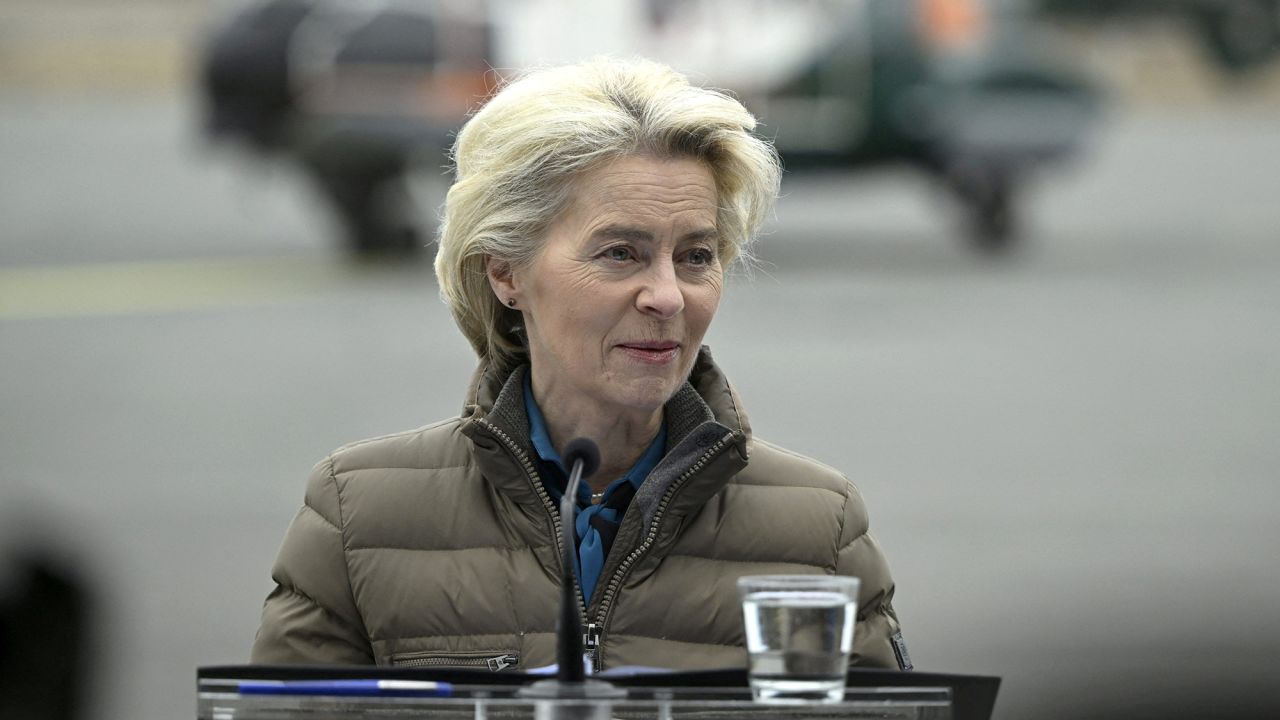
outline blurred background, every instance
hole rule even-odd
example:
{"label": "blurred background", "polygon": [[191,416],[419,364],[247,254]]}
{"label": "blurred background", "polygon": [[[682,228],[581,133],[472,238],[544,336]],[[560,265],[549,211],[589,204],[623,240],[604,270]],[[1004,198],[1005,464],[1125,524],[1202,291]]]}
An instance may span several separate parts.
{"label": "blurred background", "polygon": [[195,667],[246,661],[275,553],[312,465],[337,445],[457,414],[474,360],[436,294],[429,243],[449,172],[443,150],[467,110],[481,103],[503,70],[605,52],[654,55],[745,99],[783,151],[789,171],[755,271],[733,278],[708,341],[743,395],[758,434],[842,468],[860,485],[900,586],[897,603],[917,668],[1004,677],[997,718],[1278,717],[1280,524],[1277,520],[1280,413],[1280,12],[1275,0],[725,0],[253,3],[200,0],[6,0],[0,7],[0,710],[5,717],[193,718]]}

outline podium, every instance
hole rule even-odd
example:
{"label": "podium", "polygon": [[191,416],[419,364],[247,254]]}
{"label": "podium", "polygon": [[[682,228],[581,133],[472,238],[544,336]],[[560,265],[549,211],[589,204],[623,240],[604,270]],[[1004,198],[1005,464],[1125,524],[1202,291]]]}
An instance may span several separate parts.
{"label": "podium", "polygon": [[[836,703],[791,705],[754,703],[743,670],[623,675],[605,677],[626,693],[595,712],[581,701],[545,700],[520,696],[519,689],[540,676],[466,671],[427,671],[384,668],[315,668],[248,666],[201,667],[197,674],[197,720],[380,720],[384,718],[438,718],[452,720],[538,720],[563,717],[650,720],[806,719],[827,720],[874,718],[885,720],[986,720],[990,715],[999,678],[918,673],[852,671],[843,700]],[[384,695],[354,696],[344,694],[266,695],[241,692],[242,684],[252,681],[312,681],[363,678],[442,681],[452,684],[448,696],[432,697]]]}

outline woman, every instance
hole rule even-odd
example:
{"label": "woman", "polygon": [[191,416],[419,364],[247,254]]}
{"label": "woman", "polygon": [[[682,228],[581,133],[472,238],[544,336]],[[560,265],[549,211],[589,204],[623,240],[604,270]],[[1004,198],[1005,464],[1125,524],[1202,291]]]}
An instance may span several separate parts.
{"label": "woman", "polygon": [[750,134],[755,119],[734,99],[689,85],[683,77],[654,62],[599,61],[529,73],[497,94],[460,132],[454,150],[457,179],[448,194],[436,268],[444,299],[481,360],[461,416],[408,432],[345,446],[316,466],[277,561],[252,660],[264,663],[352,663],[525,670],[554,662],[560,559],[558,502],[567,477],[556,450],[577,435],[595,439],[604,461],[579,496],[576,571],[594,666],[726,667],[745,664],[741,613],[734,582],[745,573],[844,573],[862,578],[853,663],[906,668],[887,563],[869,534],[863,499],[843,476],[826,466],[754,438],[737,395],[701,343],[720,301],[726,266],[741,256],[777,193],[780,171],[773,148]]}

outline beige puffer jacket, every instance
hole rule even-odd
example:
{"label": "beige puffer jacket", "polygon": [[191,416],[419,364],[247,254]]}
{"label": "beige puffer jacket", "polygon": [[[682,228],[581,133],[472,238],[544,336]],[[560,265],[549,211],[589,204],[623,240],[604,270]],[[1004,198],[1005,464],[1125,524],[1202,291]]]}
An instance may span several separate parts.
{"label": "beige puffer jacket", "polygon": [[[316,466],[309,480],[304,505],[287,532],[272,574],[277,586],[267,599],[252,655],[254,663],[293,664],[340,663],[524,670],[553,663],[560,569],[558,512],[533,470],[520,368],[506,378],[478,371],[462,416],[417,430],[345,446]],[[741,575],[773,573],[855,575],[861,579],[853,664],[909,668],[891,601],[894,587],[886,561],[871,534],[862,498],[852,484],[834,469],[754,438],[735,394],[704,348],[688,382],[666,406],[669,452],[643,483],[625,515],[583,621],[594,644],[596,669],[633,665],[688,669],[745,666],[743,626],[735,582]]]}

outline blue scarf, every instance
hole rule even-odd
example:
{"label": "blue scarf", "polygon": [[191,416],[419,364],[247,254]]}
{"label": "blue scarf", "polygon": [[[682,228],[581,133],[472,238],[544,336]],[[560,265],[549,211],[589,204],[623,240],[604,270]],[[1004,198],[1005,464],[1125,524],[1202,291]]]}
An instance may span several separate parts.
{"label": "blue scarf", "polygon": [[[627,473],[607,486],[601,503],[593,505],[591,501],[592,491],[585,481],[579,486],[575,527],[577,550],[575,568],[586,602],[590,603],[598,578],[623,516],[636,490],[665,454],[666,429],[665,420],[646,451]],[[551,496],[559,503],[567,484],[568,474],[549,436],[545,419],[533,396],[530,375],[527,371],[524,384],[524,399],[530,426],[530,437],[539,459],[538,467],[542,481]]]}

